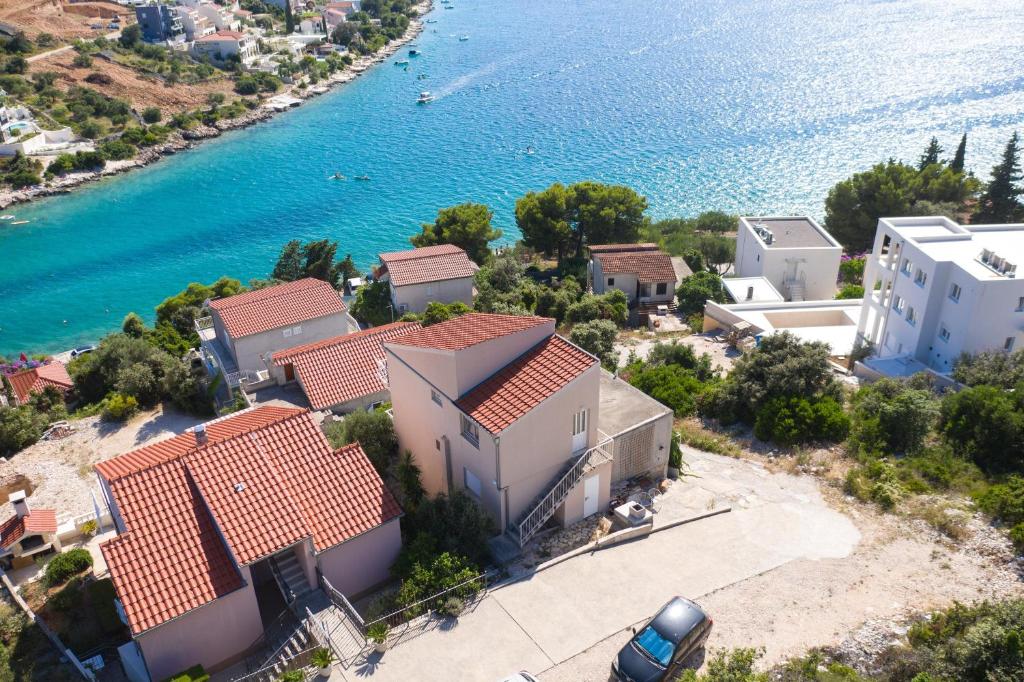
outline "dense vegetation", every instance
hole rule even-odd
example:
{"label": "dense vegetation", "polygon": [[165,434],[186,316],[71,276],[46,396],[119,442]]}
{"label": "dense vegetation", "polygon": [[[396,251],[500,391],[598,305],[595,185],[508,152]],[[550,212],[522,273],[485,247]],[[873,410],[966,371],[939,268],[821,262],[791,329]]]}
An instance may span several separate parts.
{"label": "dense vegetation", "polygon": [[439,210],[434,223],[422,225],[422,233],[409,238],[414,247],[423,247],[442,244],[451,244],[459,247],[466,251],[470,259],[480,265],[487,263],[491,255],[489,243],[502,237],[502,231],[492,227],[491,222],[494,213],[485,205],[474,203],[466,203]]}

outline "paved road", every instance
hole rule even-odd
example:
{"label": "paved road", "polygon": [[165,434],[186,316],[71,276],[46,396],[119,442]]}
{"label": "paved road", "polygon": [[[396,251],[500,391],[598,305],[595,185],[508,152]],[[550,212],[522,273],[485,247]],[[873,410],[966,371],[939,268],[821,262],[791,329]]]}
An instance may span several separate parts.
{"label": "paved road", "polygon": [[687,453],[696,477],[672,488],[672,498],[727,499],[734,511],[659,532],[646,538],[565,561],[520,582],[496,590],[450,630],[433,630],[403,643],[383,655],[349,668],[341,679],[410,680],[497,680],[513,671],[526,669],[540,674],[605,640],[610,651],[616,648],[615,636],[648,617],[672,595],[679,594],[696,598],[800,558],[812,559],[847,556],[860,538],[850,519],[824,505],[812,479],[773,475],[750,463],[710,455]]}

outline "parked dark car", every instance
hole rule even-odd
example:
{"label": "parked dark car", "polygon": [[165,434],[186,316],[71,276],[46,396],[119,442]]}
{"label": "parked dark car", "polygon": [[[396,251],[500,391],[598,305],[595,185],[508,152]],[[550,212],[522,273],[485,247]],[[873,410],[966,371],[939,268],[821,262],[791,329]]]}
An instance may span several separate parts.
{"label": "parked dark car", "polygon": [[679,665],[705,645],[714,622],[697,604],[687,599],[677,596],[670,601],[647,623],[634,631],[634,636],[620,651],[611,666],[616,679],[624,682],[659,682],[670,679],[670,675]]}

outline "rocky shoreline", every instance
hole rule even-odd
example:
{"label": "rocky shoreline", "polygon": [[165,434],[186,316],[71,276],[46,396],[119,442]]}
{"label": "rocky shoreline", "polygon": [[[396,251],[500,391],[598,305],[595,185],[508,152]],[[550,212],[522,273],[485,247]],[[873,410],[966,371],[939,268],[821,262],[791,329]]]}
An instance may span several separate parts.
{"label": "rocky shoreline", "polygon": [[110,161],[102,171],[71,173],[40,185],[16,190],[12,189],[0,191],[0,209],[44,198],[71,193],[77,187],[152,164],[168,156],[194,148],[206,140],[218,137],[228,131],[242,129],[270,119],[276,115],[292,108],[274,108],[268,103],[275,97],[289,97],[300,101],[292,106],[298,106],[306,100],[330,92],[336,87],[355,80],[373,65],[383,63],[403,46],[420,35],[424,27],[422,17],[432,8],[432,0],[417,5],[419,18],[412,20],[407,31],[401,39],[391,42],[374,55],[361,57],[343,71],[337,73],[325,82],[299,90],[293,87],[266,100],[256,109],[236,118],[217,121],[213,126],[202,125],[189,130],[173,132],[164,143],[141,149],[134,158],[122,161]]}

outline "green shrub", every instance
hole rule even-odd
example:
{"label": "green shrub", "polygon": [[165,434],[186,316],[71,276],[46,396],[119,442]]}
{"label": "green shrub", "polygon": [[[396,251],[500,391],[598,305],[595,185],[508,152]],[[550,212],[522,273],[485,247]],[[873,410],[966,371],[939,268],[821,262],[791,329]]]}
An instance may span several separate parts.
{"label": "green shrub", "polygon": [[148,107],[142,111],[142,117],[145,122],[149,124],[153,124],[162,120],[162,113],[160,109],[156,107]]}
{"label": "green shrub", "polygon": [[1005,523],[1012,525],[1024,522],[1024,476],[1012,475],[1003,482],[992,486],[977,498],[978,505],[982,510]]}
{"label": "green shrub", "polygon": [[763,650],[750,648],[739,648],[730,650],[719,650],[707,661],[705,671],[701,675],[692,669],[686,669],[679,678],[679,682],[768,682],[769,678],[768,674],[756,671],[755,666],[756,660],[763,655]]}
{"label": "green shrub", "polygon": [[699,271],[681,281],[676,292],[680,311],[685,315],[691,315],[695,313],[702,312],[707,301],[723,303],[727,300],[727,295],[720,277],[716,274],[706,271]]}
{"label": "green shrub", "polygon": [[123,160],[132,158],[137,151],[135,147],[123,140],[118,139],[116,140],[110,140],[103,142],[100,146],[100,151],[104,158],[108,160]]}
{"label": "green shrub", "polygon": [[699,397],[708,389],[708,385],[698,379],[694,372],[679,365],[671,364],[654,366],[644,365],[630,372],[629,377],[630,384],[672,409],[677,417],[689,416],[696,412]]}
{"label": "green shrub", "polygon": [[670,449],[668,462],[668,466],[675,469],[682,469],[682,452],[680,446],[680,438],[678,432],[673,431],[670,442]]}
{"label": "green shrub", "polygon": [[1014,545],[1015,549],[1019,552],[1024,553],[1024,522],[1020,522],[1012,527],[1009,532],[1009,536]]}
{"label": "green shrub", "polygon": [[738,457],[742,454],[740,448],[726,436],[719,435],[702,428],[683,423],[678,433],[681,442],[697,449],[729,457]]}
{"label": "green shrub", "polygon": [[864,287],[858,284],[845,284],[836,294],[835,299],[840,300],[856,299],[858,300],[863,298],[864,294]]}
{"label": "green shrub", "polygon": [[5,456],[12,454],[36,442],[42,435],[50,420],[47,415],[39,412],[27,405],[13,407],[0,407],[0,455]]}
{"label": "green shrub", "polygon": [[102,414],[103,419],[109,421],[124,421],[133,415],[138,411],[138,401],[134,396],[115,393],[108,397]]}
{"label": "green shrub", "polygon": [[325,432],[335,447],[358,442],[379,473],[385,474],[393,463],[398,453],[398,441],[393,421],[386,413],[378,412],[356,411],[345,416],[341,422],[334,422],[325,427]]}
{"label": "green shrub", "polygon": [[210,677],[205,671],[202,665],[198,664],[186,670],[176,674],[164,681],[166,682],[207,682]]}
{"label": "green shrub", "polygon": [[62,584],[75,575],[90,568],[93,564],[92,555],[84,548],[75,548],[57,555],[47,564],[44,574],[44,579],[47,585],[52,586]]}
{"label": "green shrub", "polygon": [[870,491],[870,496],[871,500],[879,504],[882,508],[887,510],[892,509],[896,505],[903,495],[903,490],[897,483],[890,481],[879,481],[873,485]]}
{"label": "green shrub", "polygon": [[838,441],[845,438],[849,431],[849,419],[838,402],[829,397],[821,398],[813,402],[801,397],[780,398],[772,400],[765,404],[758,413],[754,428],[754,435],[762,441],[773,441],[785,446],[816,440]]}

